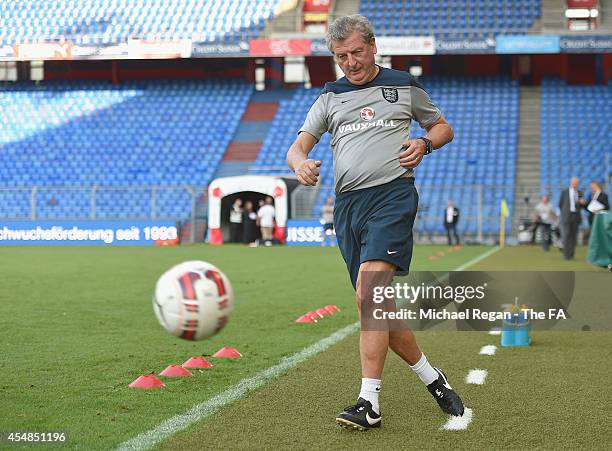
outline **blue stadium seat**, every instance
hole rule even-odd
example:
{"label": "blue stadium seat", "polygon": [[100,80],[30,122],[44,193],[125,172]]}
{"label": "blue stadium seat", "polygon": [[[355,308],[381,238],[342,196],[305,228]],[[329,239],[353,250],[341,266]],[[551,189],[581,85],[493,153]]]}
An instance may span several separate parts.
{"label": "blue stadium seat", "polygon": [[573,176],[577,176],[582,180],[581,188],[586,190],[588,182],[595,180],[603,184],[612,171],[612,153],[610,146],[612,135],[609,124],[612,123],[612,111],[609,107],[612,103],[612,81],[608,85],[588,86],[571,86],[558,79],[546,79],[542,81],[541,96],[541,183],[542,193],[551,193],[554,205],[558,204],[558,197],[562,189],[569,185],[569,179]]}
{"label": "blue stadium seat", "polygon": [[95,44],[125,42],[130,38],[155,40],[174,39],[191,39],[195,41],[210,41],[233,42],[257,37],[265,27],[265,22],[274,16],[282,0],[221,0],[136,0],[124,1],[108,0],[62,0],[34,2],[23,1],[3,1],[0,11],[0,45],[26,42],[67,40],[79,44]]}
{"label": "blue stadium seat", "polygon": [[384,36],[413,35],[435,35],[441,37],[459,37],[463,38],[492,36],[499,34],[526,33],[541,13],[541,0],[502,1],[484,0],[449,1],[445,0],[402,0],[394,1],[372,0],[361,0],[359,12],[370,19],[374,26],[378,35]]}
{"label": "blue stadium seat", "polygon": [[[26,218],[30,216],[31,190],[15,190],[15,187],[38,186],[35,194],[36,214],[39,219],[90,218],[92,214],[92,186],[96,186],[95,213],[97,219],[138,218],[151,217],[181,219],[189,216],[191,209],[191,195],[181,186],[188,185],[206,187],[232,138],[252,93],[252,86],[239,80],[138,82],[115,86],[103,83],[81,82],[7,85],[0,93],[0,182],[0,217]],[[151,194],[150,186],[160,187],[153,203]],[[107,187],[130,187],[129,191]]]}

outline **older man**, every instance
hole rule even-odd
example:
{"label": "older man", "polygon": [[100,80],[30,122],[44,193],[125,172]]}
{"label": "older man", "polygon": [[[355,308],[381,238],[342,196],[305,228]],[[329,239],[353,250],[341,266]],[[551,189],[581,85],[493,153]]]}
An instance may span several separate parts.
{"label": "older man", "polygon": [[[336,420],[339,425],[363,430],[381,426],[379,395],[383,367],[389,347],[407,362],[433,395],[444,412],[454,415],[463,415],[464,409],[462,401],[449,384],[443,372],[431,366],[417,344],[411,330],[375,330],[365,326],[364,311],[372,312],[370,284],[372,273],[379,282],[390,283],[396,270],[407,271],[411,262],[413,244],[412,229],[418,207],[418,195],[414,185],[414,169],[427,154],[453,140],[453,131],[421,85],[407,73],[375,65],[376,43],[372,26],[364,16],[354,15],[337,18],[330,26],[327,38],[328,47],[345,76],[335,82],[327,83],[310,110],[297,138],[287,153],[287,162],[301,184],[313,186],[317,183],[321,161],[308,159],[309,152],[325,132],[331,132],[336,200],[334,211],[334,223],[339,246],[356,292],[357,306],[361,314],[360,350],[362,373],[362,385],[356,403],[337,415]],[[410,140],[410,123],[415,119],[427,132],[425,136]]]}
{"label": "older man", "polygon": [[584,200],[582,192],[578,190],[579,182],[578,177],[572,177],[570,181],[570,186],[562,191],[559,202],[560,216],[560,226],[563,250],[565,260],[571,260],[574,256],[577,239],[578,230],[581,220],[580,210],[584,204]]}

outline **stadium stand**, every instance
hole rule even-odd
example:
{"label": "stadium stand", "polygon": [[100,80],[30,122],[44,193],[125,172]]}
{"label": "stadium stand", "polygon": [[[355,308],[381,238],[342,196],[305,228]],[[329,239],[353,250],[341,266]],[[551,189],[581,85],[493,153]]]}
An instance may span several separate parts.
{"label": "stadium stand", "polygon": [[542,192],[552,194],[553,202],[557,204],[560,190],[569,184],[569,179],[576,174],[581,180],[581,189],[588,193],[588,182],[595,180],[603,184],[612,172],[612,152],[610,146],[612,135],[610,128],[612,121],[612,80],[606,85],[568,85],[563,81],[556,79],[544,79],[541,88],[541,162],[540,167]]}
{"label": "stadium stand", "polygon": [[[0,93],[0,218],[29,218],[31,190],[16,190],[15,187],[37,186],[36,215],[38,219],[69,218],[90,219],[92,196],[91,187],[96,185],[95,208],[97,219],[126,218],[147,218],[151,216],[153,196],[156,218],[187,218],[191,210],[191,196],[184,185],[207,187],[237,127],[252,92],[252,86],[239,81],[182,81],[134,82],[116,86],[92,82],[70,83],[47,83],[40,86],[16,84],[6,86]],[[151,186],[157,187],[154,197],[151,190]]]}
{"label": "stadium stand", "polygon": [[[300,87],[295,89],[291,97],[279,100],[278,109],[273,119],[267,135],[264,140],[260,151],[250,170],[251,174],[290,174],[285,158],[286,152],[294,140],[298,129],[302,125],[307,112],[318,96],[319,89],[307,89]],[[326,133],[312,151],[311,157],[331,162],[330,135]],[[331,182],[333,175],[329,164],[322,168],[322,176],[324,183]]]}
{"label": "stadium stand", "polygon": [[493,36],[498,33],[509,34],[521,34],[527,31],[541,13],[540,0],[461,0],[457,1],[443,0],[392,0],[383,2],[378,0],[360,0],[360,13],[366,15],[371,21],[379,35],[431,35],[459,37],[486,36]]}
{"label": "stadium stand", "polygon": [[1,1],[0,10],[0,44],[27,43],[41,40],[52,42],[66,40],[79,44],[105,44],[125,42],[130,38],[157,40],[170,39],[191,39],[195,41],[210,42],[214,41],[231,42],[257,37],[264,28],[266,21],[274,16],[280,0],[223,0],[85,0],[81,1],[63,0],[36,2],[28,0]]}
{"label": "stadium stand", "polygon": [[[416,223],[416,232],[433,233],[443,233],[442,214],[448,198],[452,199],[461,210],[462,220],[459,228],[461,233],[476,234],[479,188],[475,185],[482,185],[483,217],[483,234],[497,233],[499,229],[498,207],[503,198],[512,206],[517,141],[519,96],[518,83],[507,78],[460,78],[432,77],[424,80],[425,85],[434,100],[442,109],[455,131],[455,139],[451,144],[427,157],[427,162],[415,171],[420,192],[421,220]],[[270,173],[286,174],[285,153],[294,139],[296,130],[301,126],[308,110],[317,97],[319,90],[298,88],[291,99],[281,101],[269,133],[251,170],[253,174]],[[333,193],[332,155],[330,147],[330,135],[326,133],[312,152],[313,157],[322,160],[322,187],[312,212],[314,217],[318,217],[326,197]],[[412,136],[421,136],[417,123],[413,124]]]}

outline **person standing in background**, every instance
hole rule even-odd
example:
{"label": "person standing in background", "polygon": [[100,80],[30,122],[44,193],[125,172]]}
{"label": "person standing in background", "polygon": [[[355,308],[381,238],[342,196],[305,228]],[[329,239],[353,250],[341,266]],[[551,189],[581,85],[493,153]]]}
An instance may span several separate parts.
{"label": "person standing in background", "polygon": [[579,182],[578,177],[572,177],[570,181],[570,186],[562,191],[559,202],[560,216],[560,223],[561,235],[563,246],[563,252],[565,260],[570,260],[574,258],[578,230],[581,220],[580,209],[584,204],[583,194],[578,190]]}
{"label": "person standing in background", "polygon": [[535,207],[536,216],[531,243],[534,244],[538,228],[542,228],[543,232],[542,239],[543,250],[548,251],[552,240],[551,232],[551,228],[556,216],[552,205],[549,201],[549,197],[547,195],[543,195],[540,202]]}
{"label": "person standing in background", "polygon": [[459,209],[454,206],[452,200],[448,200],[447,207],[445,210],[444,221],[444,225],[447,233],[448,245],[450,246],[452,245],[451,230],[453,234],[455,239],[455,244],[459,246],[460,242],[456,227],[459,219]]}
{"label": "person standing in background", "polygon": [[259,222],[261,233],[262,239],[266,246],[270,246],[272,241],[274,228],[275,224],[275,209],[273,205],[273,199],[268,196],[265,200],[265,204],[258,209],[257,215]]}
{"label": "person standing in background", "polygon": [[[257,241],[261,241],[263,237],[262,238],[261,230],[261,226],[259,217],[257,215],[256,224],[256,239]],[[260,198],[257,203],[257,208],[254,209],[255,213],[257,214],[261,208],[265,205],[265,200],[262,198]]]}
{"label": "person standing in background", "polygon": [[229,217],[230,223],[230,242],[235,243],[240,243],[242,240],[242,228],[243,230],[242,221],[243,210],[242,207],[242,200],[238,197],[234,202],[231,208]]}
{"label": "person standing in background", "polygon": [[323,239],[322,246],[326,246],[329,236],[329,246],[332,246],[334,243],[334,232],[333,217],[334,201],[332,196],[329,196],[326,201],[325,205],[322,207],[322,211],[321,222],[323,225]]}
{"label": "person standing in background", "polygon": [[604,211],[609,210],[610,206],[608,197],[606,193],[602,191],[601,185],[597,181],[592,181],[590,184],[591,193],[590,197],[584,206],[588,213],[588,217],[589,227],[592,227],[593,222],[595,213],[599,211]]}
{"label": "person standing in background", "polygon": [[251,244],[255,242],[257,238],[257,229],[256,224],[257,216],[253,209],[253,204],[251,201],[247,200],[244,205],[244,209],[242,214],[243,234],[243,242],[246,244]]}

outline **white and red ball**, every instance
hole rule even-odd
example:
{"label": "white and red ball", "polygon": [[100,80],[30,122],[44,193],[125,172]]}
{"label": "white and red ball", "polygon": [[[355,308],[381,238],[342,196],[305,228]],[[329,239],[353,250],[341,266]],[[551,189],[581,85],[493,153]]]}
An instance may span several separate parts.
{"label": "white and red ball", "polygon": [[157,318],[161,325],[172,335],[188,340],[203,340],[219,332],[226,324],[233,310],[234,298],[233,291],[229,279],[215,266],[203,261],[189,261],[176,265],[167,271],[158,279],[153,300],[153,307]]}

